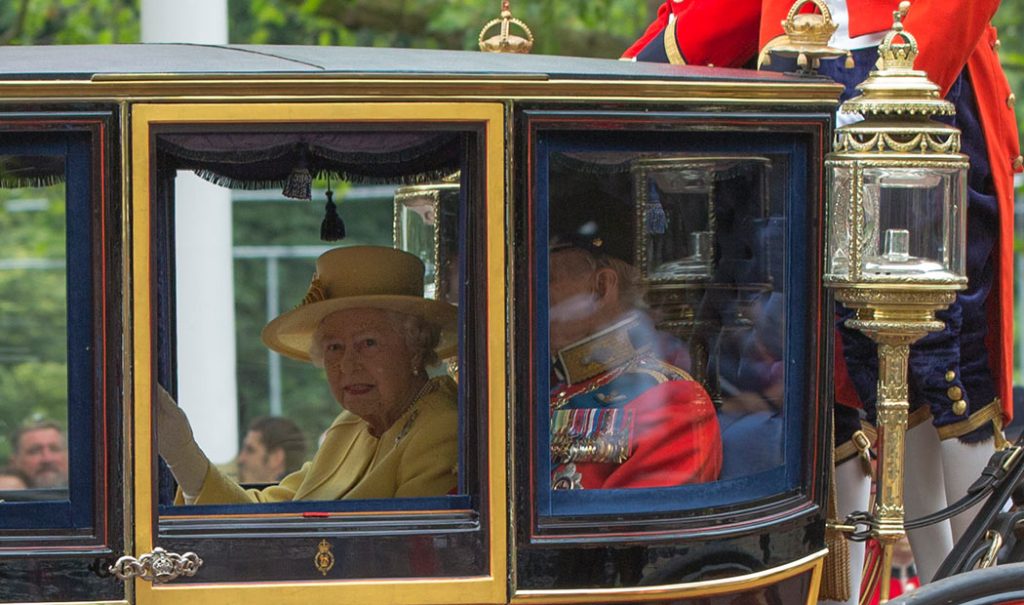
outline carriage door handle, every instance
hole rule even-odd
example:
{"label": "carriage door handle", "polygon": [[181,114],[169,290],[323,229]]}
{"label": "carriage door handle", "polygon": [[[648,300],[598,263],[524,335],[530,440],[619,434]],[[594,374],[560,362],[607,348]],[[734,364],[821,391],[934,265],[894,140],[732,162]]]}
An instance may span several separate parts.
{"label": "carriage door handle", "polygon": [[130,556],[123,556],[107,569],[113,575],[124,581],[135,577],[158,584],[168,582],[182,576],[193,577],[204,562],[195,552],[187,552],[183,555],[169,552],[157,546],[152,553],[143,554],[137,559]]}

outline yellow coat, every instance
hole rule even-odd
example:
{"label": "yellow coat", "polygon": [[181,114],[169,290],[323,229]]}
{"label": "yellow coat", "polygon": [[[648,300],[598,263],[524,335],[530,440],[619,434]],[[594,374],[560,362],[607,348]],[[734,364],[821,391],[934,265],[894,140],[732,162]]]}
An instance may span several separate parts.
{"label": "yellow coat", "polygon": [[455,488],[457,478],[458,426],[455,383],[448,377],[433,378],[425,393],[379,438],[372,437],[366,422],[348,411],[342,412],[328,429],[322,445],[312,460],[281,480],[279,484],[262,489],[244,489],[210,465],[195,504],[220,504],[233,503],[441,496],[449,493]]}

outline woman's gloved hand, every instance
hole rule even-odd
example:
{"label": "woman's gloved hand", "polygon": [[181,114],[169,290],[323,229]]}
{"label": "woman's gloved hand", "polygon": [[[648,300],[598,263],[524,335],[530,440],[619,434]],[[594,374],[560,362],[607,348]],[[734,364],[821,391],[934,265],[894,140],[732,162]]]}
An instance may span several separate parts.
{"label": "woman's gloved hand", "polygon": [[164,458],[178,482],[187,500],[193,499],[200,493],[209,465],[209,461],[196,442],[191,427],[185,414],[165,389],[157,385],[157,424],[158,448],[160,455]]}

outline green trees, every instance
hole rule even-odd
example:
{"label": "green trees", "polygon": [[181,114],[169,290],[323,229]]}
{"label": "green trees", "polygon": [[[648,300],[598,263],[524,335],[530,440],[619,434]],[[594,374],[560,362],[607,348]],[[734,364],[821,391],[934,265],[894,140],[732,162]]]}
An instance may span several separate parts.
{"label": "green trees", "polygon": [[21,424],[34,417],[43,417],[64,424],[67,418],[67,370],[65,238],[65,211],[64,186],[59,184],[41,188],[0,189],[0,284],[0,438],[0,467],[5,463],[10,453],[7,437]]}

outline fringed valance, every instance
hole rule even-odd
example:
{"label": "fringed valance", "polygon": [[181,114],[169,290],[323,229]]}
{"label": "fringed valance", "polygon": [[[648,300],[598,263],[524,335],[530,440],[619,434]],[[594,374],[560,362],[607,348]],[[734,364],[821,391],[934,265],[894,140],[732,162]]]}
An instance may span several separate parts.
{"label": "fringed valance", "polygon": [[203,179],[222,186],[239,189],[284,188],[287,196],[308,199],[309,182],[318,176],[354,183],[382,183],[413,184],[440,180],[459,168],[461,142],[459,133],[429,132],[348,131],[344,132],[181,133],[158,135],[157,146],[165,166],[193,171]]}
{"label": "fringed valance", "polygon": [[65,182],[65,160],[63,156],[0,155],[0,188],[11,189],[30,187],[44,187]]}

